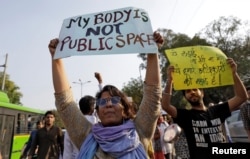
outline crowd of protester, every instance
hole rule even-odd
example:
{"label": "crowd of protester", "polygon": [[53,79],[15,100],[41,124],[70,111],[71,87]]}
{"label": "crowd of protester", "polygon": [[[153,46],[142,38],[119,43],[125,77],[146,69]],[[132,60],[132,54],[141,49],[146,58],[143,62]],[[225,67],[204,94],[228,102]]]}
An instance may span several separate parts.
{"label": "crowd of protester", "polygon": [[[46,112],[44,119],[44,126],[38,127],[35,131],[31,133],[27,146],[21,158],[55,159],[64,158],[62,159],[100,158],[111,159],[115,158],[162,159],[189,159],[204,158],[205,151],[209,143],[223,143],[231,141],[226,132],[225,125],[225,121],[230,115],[233,110],[240,109],[245,128],[249,136],[250,128],[249,119],[250,113],[248,96],[250,91],[249,87],[246,89],[237,72],[237,65],[232,58],[227,58],[227,64],[230,66],[234,83],[234,97],[212,106],[206,106],[204,103],[204,89],[196,88],[182,90],[183,96],[191,106],[191,109],[180,109],[171,104],[173,80],[174,66],[169,66],[167,70],[167,76],[166,85],[162,92],[158,54],[147,54],[147,62],[146,73],[143,88],[143,98],[138,110],[134,108],[128,97],[121,91],[113,85],[102,86],[102,80],[97,72],[95,75],[100,85],[100,89],[95,97],[91,96],[84,96],[79,102],[79,108],[75,101],[72,92],[64,67],[62,59],[52,59],[59,41],[57,38],[51,40],[49,44],[49,50],[51,55],[52,61],[53,84],[55,93],[56,107],[60,117],[65,125],[66,130],[64,134],[61,129],[54,124],[55,120],[55,114],[51,111]],[[163,43],[163,37],[158,33],[154,31],[154,39],[160,48]],[[165,138],[169,134],[174,136],[171,141],[166,141]],[[216,133],[205,132],[203,131],[213,129],[216,127]],[[178,133],[175,123],[181,131]],[[40,121],[37,124],[43,125]],[[211,139],[211,135],[216,136]]]}

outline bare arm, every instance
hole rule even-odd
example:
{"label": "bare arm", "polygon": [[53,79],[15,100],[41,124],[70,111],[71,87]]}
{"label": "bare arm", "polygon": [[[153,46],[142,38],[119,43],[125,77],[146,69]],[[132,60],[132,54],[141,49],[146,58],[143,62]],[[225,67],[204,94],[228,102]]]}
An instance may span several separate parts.
{"label": "bare arm", "polygon": [[237,72],[237,65],[232,58],[228,58],[227,61],[227,62],[230,66],[232,70],[233,79],[234,81],[234,92],[235,96],[232,98],[228,100],[229,106],[230,111],[235,111],[233,110],[239,109],[240,105],[244,102],[246,101],[248,96],[245,88],[244,85],[241,80]]}
{"label": "bare arm", "polygon": [[56,39],[52,39],[54,40],[51,40],[49,45],[49,49],[52,59],[52,72],[53,82],[56,100],[56,106],[59,114],[65,125],[70,137],[74,143],[79,149],[81,145],[90,131],[92,126],[92,125],[83,115],[79,110],[76,103],[75,103],[68,79],[64,67],[63,60],[61,59],[53,59],[54,53],[55,55],[55,50],[60,40]]}
{"label": "bare arm", "polygon": [[[145,82],[149,85],[159,85],[161,84],[160,73],[159,63],[158,54],[148,54],[147,57],[147,66],[145,78]],[[159,32],[154,32],[154,39],[158,46],[160,48],[163,43],[163,39]]]}
{"label": "bare arm", "polygon": [[173,81],[172,74],[174,70],[174,67],[173,66],[169,66],[167,70],[167,80],[165,89],[163,91],[162,100],[161,105],[162,103],[162,109],[164,110],[173,117],[176,117],[177,115],[177,111],[176,107],[175,107],[170,103],[172,95],[172,89]]}
{"label": "bare arm", "polygon": [[99,85],[97,86],[99,86],[99,90],[102,90],[103,86],[103,82],[101,74],[97,72],[93,73],[95,74],[95,78],[97,79]]}
{"label": "bare arm", "polygon": [[95,77],[100,85],[101,83],[102,85],[102,77],[100,73],[99,72],[95,72]]}
{"label": "bare arm", "polygon": [[49,46],[49,50],[51,54],[52,58],[52,70],[53,82],[55,93],[60,93],[70,88],[70,85],[65,71],[64,66],[62,59],[58,59],[54,60],[53,58],[55,53],[56,46],[58,45],[59,41],[58,39],[53,39],[52,41],[51,39]]}
{"label": "bare arm", "polygon": [[[136,130],[141,134],[146,138],[150,140],[153,136],[154,130],[156,126],[156,120],[157,120],[160,113],[160,108],[161,90],[160,69],[159,65],[158,54],[148,54],[147,57],[147,66],[145,78],[145,82],[143,90],[143,98],[139,109],[136,116],[135,122],[138,129]],[[160,34],[155,32],[154,34],[154,38],[156,42],[162,44],[163,40]]]}

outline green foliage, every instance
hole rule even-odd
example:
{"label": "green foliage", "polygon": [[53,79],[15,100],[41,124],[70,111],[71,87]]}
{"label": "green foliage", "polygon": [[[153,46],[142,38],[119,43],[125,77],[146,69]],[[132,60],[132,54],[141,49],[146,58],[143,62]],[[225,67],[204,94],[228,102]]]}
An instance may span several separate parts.
{"label": "green foliage", "polygon": [[[9,76],[10,75],[6,74],[5,81],[4,89],[3,92],[7,93],[8,97],[9,97],[10,103],[21,105],[22,104],[20,100],[23,95],[22,94],[19,90],[21,89],[13,82],[14,81],[9,80]],[[0,72],[0,85],[2,89],[3,76],[3,72]]]}
{"label": "green foliage", "polygon": [[250,25],[248,25],[248,22],[243,22],[239,19],[235,17],[221,17],[217,20],[215,20],[204,28],[199,34],[201,36],[206,37],[206,38],[213,46],[217,47],[223,51],[227,56],[233,58],[236,62],[238,65],[238,72],[243,79],[249,78],[250,76],[250,72],[245,68],[249,68],[250,64],[250,57],[249,53],[250,49]]}
{"label": "green foliage", "polygon": [[143,82],[140,78],[136,79],[132,78],[131,81],[128,82],[128,84],[123,86],[122,90],[127,96],[132,97],[134,103],[138,106],[140,105],[142,99],[143,93],[143,89],[142,91],[143,86]]}
{"label": "green foliage", "polygon": [[[164,87],[166,82],[167,76],[166,70],[170,63],[164,53],[164,50],[168,49],[172,49],[180,47],[193,46],[200,45],[209,46],[213,46],[218,48],[222,50],[228,57],[232,57],[238,65],[238,72],[245,85],[250,85],[250,74],[249,70],[250,66],[250,35],[250,28],[247,22],[243,22],[239,19],[235,17],[221,17],[217,20],[215,20],[209,24],[192,38],[184,34],[176,33],[171,30],[167,29],[158,29],[157,31],[161,33],[164,38],[165,44],[159,49],[160,55],[159,53],[160,64],[162,76],[162,87]],[[224,101],[232,97],[234,92],[232,86],[226,86],[222,87],[205,89],[205,96],[204,100],[205,104],[212,102],[217,103],[220,101]],[[187,103],[183,97],[182,93],[173,90],[174,97],[172,99],[171,103],[177,107],[184,107],[188,108],[189,107]],[[146,54],[139,54],[138,57],[142,59],[142,63],[140,68],[145,69],[146,63]],[[132,91],[136,86],[126,85],[126,90]]]}
{"label": "green foliage", "polygon": [[[227,56],[234,59],[238,66],[238,73],[243,81],[247,85],[250,81],[250,73],[248,68],[250,67],[250,57],[249,53],[250,49],[250,27],[247,22],[242,22],[239,18],[230,16],[231,17],[221,17],[217,20],[215,20],[206,26],[199,34],[202,37],[206,37],[207,41],[213,45],[213,46],[217,47],[223,51]],[[233,93],[233,89],[230,85],[225,87],[213,88],[207,90],[212,100],[216,102],[226,100],[234,95]]]}

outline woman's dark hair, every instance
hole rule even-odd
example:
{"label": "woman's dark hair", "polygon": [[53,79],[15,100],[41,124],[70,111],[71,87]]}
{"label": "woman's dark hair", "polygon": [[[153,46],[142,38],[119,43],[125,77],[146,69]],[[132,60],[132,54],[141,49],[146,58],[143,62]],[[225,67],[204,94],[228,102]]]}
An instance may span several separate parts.
{"label": "woman's dark hair", "polygon": [[[103,92],[107,92],[112,96],[119,96],[121,99],[121,103],[124,108],[124,115],[125,113],[124,119],[134,119],[135,117],[135,115],[133,107],[131,102],[129,102],[127,96],[122,92],[114,86],[112,85],[106,85],[101,91],[96,94],[96,98],[97,100],[100,99]],[[98,110],[99,107],[96,103],[96,109]]]}
{"label": "woman's dark hair", "polygon": [[79,107],[81,111],[84,115],[91,113],[94,113],[90,111],[94,111],[95,99],[95,98],[89,95],[85,95],[87,96],[82,97],[79,102]]}

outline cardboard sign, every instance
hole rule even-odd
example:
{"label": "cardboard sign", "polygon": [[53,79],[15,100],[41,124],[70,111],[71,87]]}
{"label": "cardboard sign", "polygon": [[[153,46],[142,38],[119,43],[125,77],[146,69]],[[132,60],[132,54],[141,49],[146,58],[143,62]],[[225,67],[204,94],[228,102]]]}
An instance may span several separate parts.
{"label": "cardboard sign", "polygon": [[59,44],[56,49],[54,59],[61,58],[77,55],[97,55],[112,54],[135,53],[154,53],[158,52],[157,46],[153,38],[153,33],[151,24],[149,16],[145,10],[137,8],[132,7],[128,7],[115,10],[108,11],[91,14],[84,15],[68,18],[64,20],[61,29],[59,37]]}
{"label": "cardboard sign", "polygon": [[185,47],[173,49],[165,50],[165,53],[171,65],[173,65],[175,69],[173,74],[174,86],[174,90],[182,90],[196,88],[205,88],[221,86],[228,85],[232,85],[233,83],[232,72],[230,66],[226,63],[227,56],[220,50],[218,48],[206,46],[193,46],[191,47]]}

